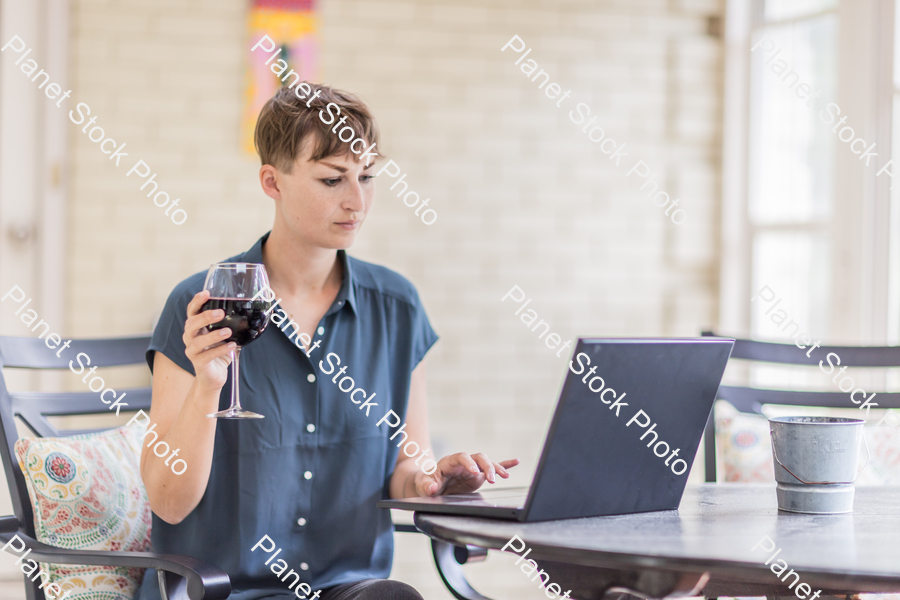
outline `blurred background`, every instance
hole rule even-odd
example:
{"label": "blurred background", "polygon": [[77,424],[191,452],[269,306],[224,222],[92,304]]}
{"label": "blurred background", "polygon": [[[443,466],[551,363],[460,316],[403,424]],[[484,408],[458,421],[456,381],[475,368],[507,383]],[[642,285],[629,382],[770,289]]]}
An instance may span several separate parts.
{"label": "blurred background", "polygon": [[[428,357],[431,430],[438,452],[483,451],[495,458],[521,457],[510,484],[529,484],[567,365],[513,314],[520,306],[500,299],[515,285],[524,290],[532,308],[564,341],[581,336],[696,336],[704,329],[775,340],[787,339],[751,297],[766,284],[802,331],[831,343],[896,343],[900,331],[899,218],[888,175],[875,176],[891,156],[894,122],[894,0],[331,0],[253,3],[247,0],[0,0],[0,42],[18,34],[42,69],[72,95],[58,108],[18,68],[10,48],[0,55],[0,293],[20,285],[39,315],[66,338],[118,336],[150,331],[172,287],[189,275],[248,248],[272,226],[273,204],[258,187],[258,159],[246,151],[247,120],[257,96],[275,81],[254,69],[250,49],[263,31],[297,41],[285,48],[312,79],[358,94],[371,106],[382,131],[381,151],[400,165],[411,188],[429,200],[439,219],[427,226],[388,189],[394,180],[380,176],[375,206],[350,254],[398,270],[416,285],[440,340]],[[434,570],[425,536],[398,535],[393,577],[414,584],[428,598],[449,598]],[[487,563],[467,567],[474,586],[493,598],[540,598],[544,593],[517,571],[510,556],[492,553]],[[532,49],[529,57],[571,96],[559,109],[514,63],[521,55],[499,49],[516,34]],[[161,189],[178,198],[189,219],[177,226],[138,189],[144,181],[125,174],[139,158],[149,164]],[[88,104],[97,123],[129,153],[118,169],[67,116],[79,101]],[[618,168],[567,116],[581,101],[628,155]],[[878,155],[868,167],[817,116],[832,101]],[[640,158],[661,188],[678,199],[689,218],[676,226],[626,172]],[[819,96],[808,108],[773,70],[768,42],[750,51],[765,36],[776,44],[782,58]],[[0,304],[0,335],[30,335],[9,301]],[[43,389],[84,385],[68,378],[16,376],[15,386]],[[149,370],[108,369],[111,385],[147,385]],[[0,561],[13,599],[21,586],[10,561]],[[285,11],[284,19],[260,18],[262,9]]]}

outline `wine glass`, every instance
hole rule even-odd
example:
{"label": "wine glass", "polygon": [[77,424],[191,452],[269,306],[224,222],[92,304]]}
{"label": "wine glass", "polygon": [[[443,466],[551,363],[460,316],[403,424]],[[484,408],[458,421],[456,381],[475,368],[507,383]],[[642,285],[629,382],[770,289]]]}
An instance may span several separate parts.
{"label": "wine glass", "polygon": [[242,409],[239,396],[239,358],[242,347],[258,338],[265,329],[269,321],[268,312],[275,294],[270,291],[267,274],[263,264],[253,263],[218,263],[210,266],[203,289],[210,291],[210,297],[201,308],[201,311],[220,309],[224,310],[226,316],[220,321],[207,326],[207,332],[226,327],[231,328],[231,336],[221,343],[233,342],[237,345],[231,353],[232,388],[230,408],[207,416],[211,418],[265,418],[262,415]]}

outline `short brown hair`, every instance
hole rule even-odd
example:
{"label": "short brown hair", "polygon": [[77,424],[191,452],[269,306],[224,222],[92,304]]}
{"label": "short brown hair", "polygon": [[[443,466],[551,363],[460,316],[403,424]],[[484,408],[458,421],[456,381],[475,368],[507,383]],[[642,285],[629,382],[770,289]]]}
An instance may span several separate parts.
{"label": "short brown hair", "polygon": [[[318,160],[330,156],[342,156],[347,154],[353,141],[345,142],[339,139],[338,134],[346,127],[350,127],[355,134],[353,139],[360,137],[366,142],[365,148],[378,141],[379,135],[377,125],[368,107],[363,101],[352,94],[323,85],[301,82],[296,86],[283,86],[266,103],[261,110],[254,133],[254,144],[263,165],[268,164],[285,173],[290,173],[304,141],[311,136],[313,145],[311,160]],[[320,112],[335,123],[339,120],[334,111],[325,110],[329,103],[339,107],[339,116],[346,119],[338,132],[331,133],[332,124],[325,123],[319,116]],[[360,159],[354,155],[355,161]]]}

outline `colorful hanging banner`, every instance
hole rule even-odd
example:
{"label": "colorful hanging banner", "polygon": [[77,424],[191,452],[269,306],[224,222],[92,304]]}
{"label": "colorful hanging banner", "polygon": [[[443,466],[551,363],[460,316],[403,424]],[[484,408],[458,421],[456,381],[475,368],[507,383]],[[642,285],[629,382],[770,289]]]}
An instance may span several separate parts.
{"label": "colorful hanging banner", "polygon": [[[241,126],[241,144],[244,151],[251,155],[256,155],[253,142],[253,135],[258,115],[263,105],[283,84],[279,78],[265,63],[268,56],[249,52],[249,48],[265,34],[281,46],[281,56],[300,76],[300,81],[319,81],[318,58],[317,21],[315,14],[316,0],[253,0],[248,16],[247,61],[244,110]],[[294,81],[292,76],[287,83]]]}

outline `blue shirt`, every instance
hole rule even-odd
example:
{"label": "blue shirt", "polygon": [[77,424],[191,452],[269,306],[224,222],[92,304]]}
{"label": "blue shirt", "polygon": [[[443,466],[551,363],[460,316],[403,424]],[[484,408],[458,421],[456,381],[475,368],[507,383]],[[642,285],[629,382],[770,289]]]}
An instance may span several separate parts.
{"label": "blue shirt", "polygon": [[[220,567],[230,575],[236,599],[246,600],[281,593],[293,596],[287,585],[272,570],[282,560],[315,590],[352,581],[390,576],[393,548],[392,524],[389,510],[376,508],[377,500],[388,497],[388,486],[403,435],[388,439],[398,428],[375,424],[392,409],[405,422],[412,372],[437,339],[413,285],[390,269],[353,259],[340,250],[337,255],[343,266],[343,281],[337,297],[314,331],[305,333],[321,345],[307,356],[295,328],[280,308],[275,309],[267,329],[240,353],[240,391],[243,408],[264,415],[264,419],[218,420],[209,483],[200,504],[179,524],[171,526],[153,514],[152,543],[153,552],[188,555]],[[194,373],[182,340],[188,302],[203,289],[206,272],[200,272],[179,283],[169,296],[146,354],[152,371],[154,351],[161,352],[187,372]],[[249,250],[224,262],[262,262],[262,246],[268,238],[268,232]],[[139,597],[143,600],[159,599],[156,572],[148,569]],[[275,554],[250,550],[266,535],[282,550],[268,566],[264,563]],[[231,376],[220,393],[219,411],[230,405]],[[358,400],[369,397],[369,407],[351,401],[350,376]]]}

